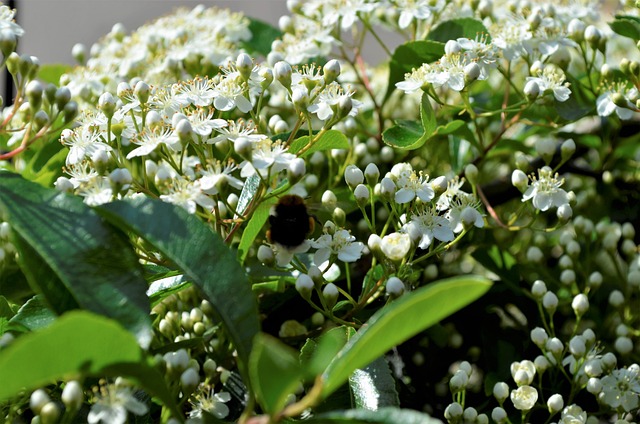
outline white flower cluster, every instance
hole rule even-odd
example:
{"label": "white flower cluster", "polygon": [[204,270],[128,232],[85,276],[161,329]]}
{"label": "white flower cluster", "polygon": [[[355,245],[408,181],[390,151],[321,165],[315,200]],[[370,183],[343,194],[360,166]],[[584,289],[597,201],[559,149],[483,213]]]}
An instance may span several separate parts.
{"label": "white flower cluster", "polygon": [[560,218],[571,217],[571,207],[569,204],[569,196],[567,192],[560,187],[564,184],[564,179],[559,179],[557,174],[554,175],[550,167],[546,166],[538,169],[538,176],[530,176],[531,184],[523,171],[519,170],[512,171],[512,183],[523,192],[522,203],[531,200],[534,208],[544,212],[553,207],[558,209],[557,213]]}

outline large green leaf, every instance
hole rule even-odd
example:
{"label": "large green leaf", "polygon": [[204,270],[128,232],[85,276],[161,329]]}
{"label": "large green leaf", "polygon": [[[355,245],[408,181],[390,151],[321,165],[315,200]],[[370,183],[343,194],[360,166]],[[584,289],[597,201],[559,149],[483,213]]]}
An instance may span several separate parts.
{"label": "large green leaf", "polygon": [[324,385],[322,389],[323,397],[327,396],[348,380],[354,370],[364,367],[393,347],[422,331],[470,303],[482,295],[492,286],[488,279],[476,276],[465,276],[442,280],[404,295],[392,303],[377,311],[358,331],[347,343],[323,373]]}
{"label": "large green leaf", "polygon": [[0,351],[0,373],[2,380],[0,387],[0,401],[16,396],[25,390],[29,391],[63,379],[81,378],[87,376],[101,377],[106,375],[132,377],[151,394],[157,397],[172,410],[176,417],[180,415],[159,371],[150,366],[135,338],[115,321],[84,311],[72,311],[65,314],[47,328],[21,336],[9,346]]}
{"label": "large green leaf", "polygon": [[303,375],[297,355],[295,351],[277,339],[264,333],[259,333],[255,340],[254,350],[250,353],[249,372],[252,384],[257,398],[265,412],[273,414],[281,410],[285,405],[288,397],[301,383]]}
{"label": "large green leaf", "polygon": [[412,410],[389,407],[381,408],[375,411],[364,409],[357,409],[342,411],[338,411],[322,414],[305,421],[305,423],[314,424],[417,424],[442,424],[442,421],[431,417],[427,414]]}
{"label": "large green leaf", "polygon": [[456,40],[459,38],[463,38],[476,39],[477,36],[485,36],[487,43],[491,41],[488,31],[481,21],[471,18],[461,18],[447,21],[441,23],[428,34],[428,39],[445,43],[450,40]]}
{"label": "large green leaf", "polygon": [[56,315],[49,309],[41,295],[36,295],[24,304],[18,311],[16,315],[11,318],[9,322],[12,330],[17,331],[32,331],[47,327],[55,321]]}
{"label": "large green leaf", "polygon": [[432,137],[436,134],[437,124],[434,111],[430,103],[429,96],[424,92],[421,99],[420,115],[421,117],[421,124],[410,121],[398,121],[395,126],[389,128],[383,132],[382,136],[385,143],[393,147],[408,150],[414,150],[421,147]]}
{"label": "large green leaf", "polygon": [[360,409],[377,410],[384,407],[400,406],[399,396],[395,384],[395,380],[391,374],[390,368],[384,357],[379,357],[364,368],[355,370],[349,378],[349,385],[355,407]]}
{"label": "large green leaf", "polygon": [[614,21],[610,23],[610,26],[613,31],[623,36],[628,37],[636,41],[640,40],[640,20],[638,17],[625,15],[616,15]]}
{"label": "large green leaf", "polygon": [[238,249],[238,258],[240,263],[244,263],[250,247],[252,246],[267,220],[269,216],[271,207],[276,201],[276,197],[271,198],[262,202],[253,213],[247,225],[242,234],[241,240]]}
{"label": "large green leaf", "polygon": [[422,41],[416,41],[408,42],[397,47],[392,56],[389,66],[389,78],[386,96],[387,97],[396,89],[395,84],[400,81],[404,80],[405,74],[420,67],[425,63],[431,63],[441,58],[444,54],[444,44],[439,42],[426,40]]}
{"label": "large green leaf", "polygon": [[257,303],[243,269],[237,261],[234,253],[224,243],[221,238],[195,216],[189,214],[181,208],[158,200],[140,197],[135,199],[115,202],[99,207],[98,211],[113,224],[125,230],[133,232],[147,241],[163,255],[170,260],[197,286],[202,290],[223,323],[237,350],[240,361],[240,367],[244,371],[252,346],[252,340],[259,330]]}
{"label": "large green leaf", "polygon": [[79,307],[113,318],[134,333],[142,345],[150,343],[150,305],[145,292],[147,287],[138,260],[125,235],[106,223],[78,197],[69,196],[28,181],[15,174],[0,171],[0,208],[15,233],[14,242],[19,251],[21,267],[33,289],[44,296],[53,311],[59,314],[71,309]]}

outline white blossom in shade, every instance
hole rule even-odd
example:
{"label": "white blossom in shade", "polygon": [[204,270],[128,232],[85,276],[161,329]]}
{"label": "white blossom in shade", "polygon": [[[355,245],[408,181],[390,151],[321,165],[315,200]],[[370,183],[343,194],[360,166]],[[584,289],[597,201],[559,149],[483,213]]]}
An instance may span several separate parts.
{"label": "white blossom in shade", "polygon": [[218,161],[213,164],[210,164],[199,170],[201,177],[197,181],[203,193],[211,195],[218,194],[220,188],[227,184],[231,185],[233,188],[240,189],[243,187],[243,182],[230,174],[237,169],[236,165],[230,162],[223,166],[221,162]]}
{"label": "white blossom in shade", "polygon": [[66,166],[64,169],[66,173],[70,176],[69,180],[76,189],[83,183],[87,182],[91,180],[99,175],[97,171],[92,167],[89,161],[83,161],[83,162]]}
{"label": "white blossom in shade", "polygon": [[241,166],[241,177],[247,177],[253,175],[257,170],[261,175],[266,176],[269,171],[272,174],[288,169],[291,162],[296,159],[296,155],[288,152],[287,147],[279,141],[273,141],[268,138],[252,143],[253,147],[251,157],[251,162],[244,162]]}
{"label": "white blossom in shade", "polygon": [[188,105],[190,103],[178,94],[178,90],[179,84],[175,84],[167,87],[161,87],[155,90],[148,103],[154,109],[164,116],[169,117]]}
{"label": "white blossom in shade", "polygon": [[492,36],[492,41],[494,45],[501,49],[505,59],[512,61],[528,53],[525,45],[533,36],[529,23],[524,19],[515,16],[502,21],[489,28]]}
{"label": "white blossom in shade", "polygon": [[85,158],[90,159],[97,150],[102,150],[109,152],[113,149],[101,140],[101,133],[92,129],[88,126],[84,126],[74,130],[66,129],[62,131],[60,138],[62,144],[69,148],[69,152],[66,159],[66,165],[73,165],[83,161]]}
{"label": "white blossom in shade", "polygon": [[583,411],[581,407],[575,404],[573,404],[564,408],[561,414],[561,418],[558,424],[586,424],[587,420],[587,412]]}
{"label": "white blossom in shade", "polygon": [[[637,88],[626,89],[624,85],[619,84],[613,86],[608,90],[601,94],[596,100],[596,109],[599,116],[610,116],[614,111],[620,119],[625,120],[631,119],[637,109],[629,99],[632,98],[638,98],[638,92]],[[622,96],[618,103],[622,100],[623,104],[625,101],[629,107],[621,107],[614,103],[614,96],[618,97]]]}
{"label": "white blossom in shade", "polygon": [[198,205],[209,210],[214,209],[215,203],[212,199],[202,192],[202,191],[198,183],[182,178],[174,180],[169,186],[167,194],[161,194],[160,199],[166,202],[174,204],[181,207],[191,214],[194,214]]}
{"label": "white blossom in shade", "polygon": [[464,228],[472,225],[478,228],[484,228],[484,221],[483,216],[479,211],[481,204],[475,197],[469,194],[459,193],[450,204],[450,208],[445,215],[449,220],[454,233],[460,233]]}
{"label": "white blossom in shade", "polygon": [[629,412],[637,408],[640,403],[640,368],[636,363],[627,368],[613,370],[609,375],[601,378],[602,390],[599,395],[599,400],[614,409],[622,408],[624,411]]}
{"label": "white blossom in shade", "polygon": [[298,246],[294,247],[283,246],[278,243],[273,244],[272,247],[275,253],[276,262],[278,266],[283,267],[287,266],[291,261],[295,254],[307,252],[311,246],[310,240],[304,240],[303,243]]}
{"label": "white blossom in shade", "polygon": [[410,221],[403,225],[403,230],[410,235],[411,239],[417,244],[420,249],[427,249],[432,243],[434,239],[444,242],[452,241],[455,237],[449,221],[446,217],[438,215],[434,208],[425,208],[421,212],[412,214]]}
{"label": "white blossom in shade", "polygon": [[538,178],[532,176],[532,182],[523,195],[522,201],[524,202],[532,199],[534,208],[545,211],[552,207],[557,207],[569,203],[569,198],[567,192],[560,188],[564,182],[564,179],[558,180],[558,174],[553,175],[551,168],[546,166],[538,170]]}
{"label": "white blossom in shade", "polygon": [[538,398],[538,392],[533,386],[523,385],[514,390],[511,391],[510,397],[513,404],[516,409],[526,411],[530,410],[535,404]]}
{"label": "white blossom in shade", "polygon": [[411,239],[409,235],[405,233],[395,232],[383,237],[380,242],[380,249],[385,256],[394,261],[400,261],[406,257],[411,248]]}
{"label": "white blossom in shade", "polygon": [[518,362],[513,362],[510,367],[511,374],[515,382],[519,385],[526,385],[531,384],[535,375],[536,371],[535,365],[532,361],[526,360]]}
{"label": "white blossom in shade", "polygon": [[488,34],[478,34],[475,39],[463,38],[458,38],[457,41],[462,48],[464,49],[466,58],[468,63],[477,63],[480,68],[480,75],[477,80],[484,80],[488,78],[490,69],[496,67],[496,63],[499,56],[498,48],[492,43],[488,41]]}
{"label": "white blossom in shade", "polygon": [[221,128],[216,128],[218,135],[207,140],[207,143],[214,143],[225,140],[235,142],[240,137],[246,137],[249,141],[254,142],[267,138],[267,136],[263,134],[254,134],[256,128],[252,121],[245,122],[245,121],[241,119],[237,121],[228,121],[228,126]]}
{"label": "white blossom in shade", "polygon": [[335,231],[334,235],[328,234],[324,234],[317,239],[310,242],[312,247],[318,249],[314,255],[314,264],[321,264],[329,259],[332,255],[336,256],[338,260],[345,262],[355,262],[361,257],[364,246],[363,242],[354,241],[357,239],[346,230],[342,229]]}
{"label": "white blossom in shade", "polygon": [[129,159],[136,157],[146,156],[157,149],[162,145],[170,147],[177,150],[180,142],[178,136],[177,137],[169,127],[164,129],[154,130],[146,130],[136,139],[132,140],[132,143],[138,146],[127,154],[126,158]]}
{"label": "white blossom in shade", "polygon": [[396,183],[395,201],[400,204],[409,203],[417,197],[424,202],[432,200],[435,194],[433,189],[428,183],[429,176],[421,174],[416,174],[408,163],[395,164],[388,176]]}
{"label": "white blossom in shade", "polygon": [[114,199],[113,192],[109,178],[105,177],[97,176],[81,184],[77,190],[77,194],[84,198],[83,202],[90,206],[96,206],[111,202]]}
{"label": "white blossom in shade", "polygon": [[197,393],[191,398],[189,402],[192,406],[192,410],[189,413],[189,419],[204,419],[203,412],[205,412],[214,416],[219,419],[223,419],[227,417],[230,411],[228,406],[224,404],[228,402],[232,399],[230,393],[224,392],[215,393],[212,387],[205,385],[201,385]]}
{"label": "white blossom in shade", "polygon": [[567,101],[571,93],[568,82],[565,82],[566,78],[564,72],[556,66],[548,65],[535,77],[527,77],[525,81],[535,81],[538,85],[542,93],[548,92],[553,94],[554,97],[557,101],[562,102]]}
{"label": "white blossom in shade", "polygon": [[134,395],[131,387],[115,384],[111,384],[106,386],[101,387],[100,395],[96,401],[92,406],[87,418],[89,424],[105,423],[116,424],[123,424],[127,422],[128,411],[139,416],[146,414],[149,408],[143,403],[136,399]]}
{"label": "white blossom in shade", "polygon": [[199,77],[189,81],[176,83],[176,91],[177,93],[176,100],[183,104],[191,104],[197,107],[204,107],[209,106],[212,104],[214,97],[214,92],[212,88],[211,81],[207,78],[199,78]]}
{"label": "white blossom in shade", "polygon": [[[440,194],[436,203],[436,209],[440,212],[448,210],[451,206],[452,202],[456,197],[461,196],[467,196],[467,193],[463,192],[461,188],[464,183],[464,179],[460,179],[457,176],[447,182],[445,191]],[[432,181],[432,188],[434,182],[440,179],[440,176]]]}
{"label": "white blossom in shade", "polygon": [[214,87],[213,89],[215,97],[213,104],[217,110],[228,111],[237,107],[242,113],[248,113],[253,107],[250,100],[245,97],[243,86],[233,78],[229,77],[223,77]]}
{"label": "white blossom in shade", "polygon": [[194,133],[203,137],[208,137],[213,131],[227,126],[228,122],[222,119],[212,119],[213,115],[213,111],[209,109],[200,108],[193,113],[189,114],[188,118],[191,124]]}

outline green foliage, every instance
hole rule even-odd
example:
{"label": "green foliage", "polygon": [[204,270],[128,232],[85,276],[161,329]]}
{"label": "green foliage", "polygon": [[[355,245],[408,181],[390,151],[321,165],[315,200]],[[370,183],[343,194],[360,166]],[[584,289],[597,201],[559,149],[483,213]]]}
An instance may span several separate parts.
{"label": "green foliage", "polygon": [[609,24],[612,30],[617,33],[623,36],[630,38],[635,41],[640,40],[640,20],[637,16],[623,15],[616,15],[614,21]]}
{"label": "green foliage", "polygon": [[[303,153],[300,156],[304,158],[309,156],[315,152],[320,151],[328,151],[334,149],[349,149],[349,142],[345,135],[336,130],[328,130],[321,135],[317,140],[313,141],[313,144]],[[294,140],[289,148],[289,153],[297,153],[308,145],[317,136],[303,136]]]}
{"label": "green foliage", "polygon": [[396,88],[395,84],[403,80],[405,75],[425,63],[431,63],[441,58],[444,53],[444,43],[428,40],[414,41],[408,42],[397,47],[390,60],[389,67],[389,78],[385,97],[389,97]]}
{"label": "green foliage", "polygon": [[68,196],[52,189],[46,189],[17,175],[4,172],[0,174],[0,209],[15,232],[15,243],[19,250],[22,268],[34,292],[43,294],[52,310],[58,314],[79,307],[116,319],[135,334],[143,344],[148,344],[150,327],[149,310],[149,301],[145,293],[146,286],[137,257],[123,234],[107,224],[77,197]]}
{"label": "green foliage", "polygon": [[467,38],[474,40],[478,37],[482,36],[486,38],[487,42],[491,42],[491,38],[487,29],[482,23],[481,21],[471,18],[461,18],[445,21],[441,23],[429,32],[428,39],[434,41],[445,43],[450,40],[456,40],[459,38]]}
{"label": "green foliage", "polygon": [[251,32],[252,36],[250,40],[242,43],[243,47],[251,54],[257,54],[266,57],[271,50],[272,42],[282,36],[282,32],[276,28],[260,20],[253,18],[246,18],[250,20],[249,29]]}
{"label": "green foliage", "polygon": [[385,308],[378,310],[345,346],[328,366],[323,374],[324,383],[322,389],[323,396],[327,396],[347,380],[354,370],[364,367],[391,348],[427,328],[478,298],[491,287],[490,281],[480,277],[471,276],[467,277],[457,277],[441,281],[406,294]]}
{"label": "green foliage", "polygon": [[60,82],[60,77],[65,74],[69,72],[72,68],[69,64],[43,64],[38,71],[37,78],[47,83],[55,84],[57,86]]}

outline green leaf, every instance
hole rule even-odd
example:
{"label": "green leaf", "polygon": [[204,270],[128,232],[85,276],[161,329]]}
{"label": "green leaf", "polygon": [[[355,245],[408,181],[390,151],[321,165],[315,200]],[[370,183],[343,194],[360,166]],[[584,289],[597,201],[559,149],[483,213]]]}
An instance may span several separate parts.
{"label": "green leaf", "polygon": [[405,424],[443,424],[440,420],[433,418],[426,414],[413,410],[390,407],[382,408],[375,411],[364,409],[357,409],[342,411],[338,411],[321,414],[305,421],[305,423],[314,424],[396,424],[400,423]]}
{"label": "green leaf", "polygon": [[38,68],[37,78],[42,80],[46,83],[50,83],[60,86],[60,77],[67,72],[71,71],[72,66],[65,64],[43,64]]}
{"label": "green leaf", "polygon": [[282,32],[276,28],[260,20],[246,17],[250,20],[249,27],[252,37],[249,41],[241,42],[242,46],[251,54],[259,54],[265,57],[270,53],[273,41],[283,36]]}
{"label": "green leaf", "polygon": [[341,326],[329,330],[321,335],[317,341],[309,338],[301,350],[300,355],[300,360],[307,380],[313,380],[318,375],[322,373],[340,350],[345,345],[349,338],[355,336],[355,330],[349,327]]}
{"label": "green leaf", "polygon": [[400,404],[395,382],[388,364],[384,357],[381,356],[362,369],[356,369],[349,377],[349,385],[354,402],[354,406],[360,409],[377,410],[383,407],[399,406]]}
{"label": "green leaf", "polygon": [[261,181],[259,175],[255,174],[245,180],[242,191],[237,204],[236,210],[239,215],[243,215],[254,198],[260,186]]}
{"label": "green leaf", "polygon": [[13,317],[9,321],[11,328],[17,331],[32,331],[44,328],[50,325],[55,321],[56,315],[48,307],[41,295],[36,295],[25,303],[18,311],[18,313]]}
{"label": "green leaf", "polygon": [[238,259],[241,264],[243,264],[245,260],[250,248],[253,244],[267,221],[270,214],[270,209],[276,202],[276,198],[273,197],[265,201],[263,201],[253,213],[249,221],[242,234],[241,240],[238,249]]}
{"label": "green leaf", "polygon": [[[349,142],[345,135],[336,130],[329,130],[320,136],[320,137],[312,146],[301,155],[301,157],[307,157],[309,156],[317,151],[323,151],[335,149],[349,149]],[[310,142],[313,136],[304,136],[294,140],[287,151],[290,153],[296,154]]]}
{"label": "green leaf", "polygon": [[430,103],[429,96],[425,93],[422,94],[421,105],[420,111],[421,117],[421,124],[411,121],[402,120],[396,122],[396,125],[385,130],[382,135],[384,142],[389,146],[405,150],[414,150],[421,147],[432,137],[436,134],[437,124],[434,111]]}
{"label": "green leaf", "polygon": [[450,40],[456,40],[459,38],[466,38],[474,40],[479,35],[485,35],[487,43],[491,41],[491,38],[488,31],[481,21],[471,18],[462,18],[446,21],[441,23],[429,33],[427,39],[444,43]]}
{"label": "green leaf", "polygon": [[113,224],[127,231],[133,232],[147,241],[164,256],[169,259],[197,286],[202,290],[223,323],[238,353],[241,370],[244,371],[252,346],[252,340],[259,330],[259,325],[257,305],[244,271],[237,261],[234,253],[226,246],[221,238],[197,218],[179,207],[157,200],[140,197],[132,200],[114,202],[100,207],[98,211]]}
{"label": "green leaf", "polygon": [[137,257],[124,234],[103,222],[101,218],[78,197],[69,196],[52,189],[47,189],[26,180],[15,174],[1,172],[0,177],[0,207],[15,233],[14,243],[20,252],[20,265],[30,284],[35,291],[44,295],[47,302],[57,314],[79,307],[113,318],[134,333],[142,345],[147,345],[150,340],[150,304],[145,292],[147,287]]}
{"label": "green leaf", "polygon": [[631,16],[620,15],[616,15],[614,21],[610,23],[610,26],[613,31],[623,36],[628,37],[636,41],[640,40],[640,21],[637,17]]}
{"label": "green leaf", "polygon": [[77,378],[84,375],[99,375],[104,368],[115,363],[142,362],[143,358],[142,352],[135,338],[115,322],[106,318],[84,311],[72,311],[65,314],[49,327],[20,337],[0,352],[0,373],[3,377],[3,383],[0,387],[0,401],[17,395],[20,391],[34,389],[64,378]]}
{"label": "green leaf", "polygon": [[288,397],[300,384],[302,380],[302,373],[296,351],[285,345],[277,339],[264,333],[260,333],[255,337],[254,347],[249,360],[249,374],[257,399],[264,410],[270,415],[282,410],[286,403]]}
{"label": "green leaf", "polygon": [[4,296],[0,296],[0,317],[6,318],[7,319],[11,319],[15,314],[8,301]]}
{"label": "green leaf", "polygon": [[378,311],[361,327],[329,365],[323,374],[324,383],[322,394],[324,398],[346,381],[355,369],[364,367],[393,347],[440,321],[478,298],[490,288],[491,283],[488,279],[476,276],[465,276],[442,280],[406,294]]}
{"label": "green leaf", "polygon": [[425,63],[431,63],[441,58],[444,54],[444,44],[436,41],[422,40],[424,41],[411,41],[397,47],[391,58],[389,66],[389,78],[387,90],[385,97],[386,99],[396,88],[396,83],[404,80],[405,74],[420,67]]}

